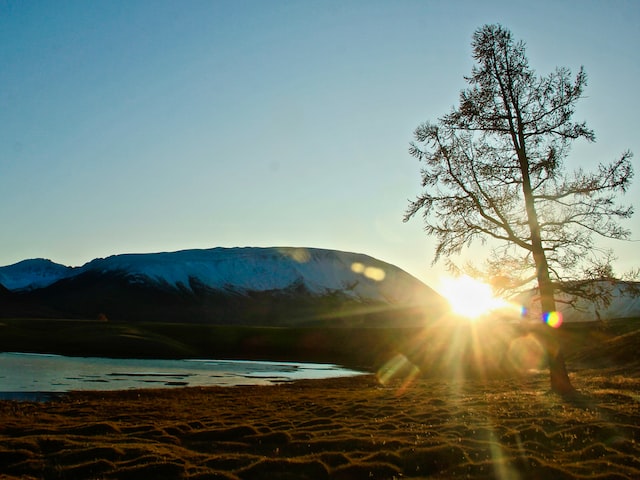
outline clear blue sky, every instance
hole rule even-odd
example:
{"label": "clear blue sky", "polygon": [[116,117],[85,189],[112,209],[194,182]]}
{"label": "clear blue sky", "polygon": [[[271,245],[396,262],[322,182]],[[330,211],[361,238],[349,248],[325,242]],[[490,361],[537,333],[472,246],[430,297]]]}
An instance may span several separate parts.
{"label": "clear blue sky", "polygon": [[[395,264],[434,286],[443,268],[430,266],[434,242],[423,234],[421,219],[401,223],[407,201],[419,192],[419,163],[406,153],[414,128],[423,121],[435,120],[453,106],[471,68],[470,41],[473,30],[486,23],[501,23],[526,42],[531,65],[544,75],[556,66],[585,67],[591,81],[576,116],[596,131],[597,143],[575,147],[568,165],[594,166],[631,148],[639,159],[640,1],[513,1],[376,1],[372,0],[224,1],[0,1],[0,266],[39,256],[72,266],[115,253],[167,251],[220,246],[307,246],[361,252]],[[638,243],[615,243],[619,272],[638,265]],[[639,178],[625,200],[638,206]],[[640,239],[640,212],[628,225]],[[468,256],[477,259],[483,250],[475,248]]]}

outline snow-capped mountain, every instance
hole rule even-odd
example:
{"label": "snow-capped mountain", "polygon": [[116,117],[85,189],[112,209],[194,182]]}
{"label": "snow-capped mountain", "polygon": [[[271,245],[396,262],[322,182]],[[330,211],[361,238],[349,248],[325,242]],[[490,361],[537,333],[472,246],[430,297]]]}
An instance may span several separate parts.
{"label": "snow-capped mountain", "polygon": [[46,259],[33,259],[29,260],[25,260],[9,266],[0,267],[0,284],[9,290],[15,291],[24,290],[31,290],[46,287],[64,278],[71,276],[74,272],[73,268],[58,264]]}
{"label": "snow-capped mountain", "polygon": [[248,248],[218,248],[206,250],[187,250],[169,253],[116,255],[105,259],[93,260],[81,268],[78,272],[124,273],[132,283],[150,281],[177,288],[191,290],[194,282],[211,289],[225,289],[237,292],[255,292],[274,291],[303,286],[310,293],[319,295],[339,291],[355,298],[400,303],[417,301],[415,289],[419,286],[416,279],[397,267],[380,261],[366,255],[328,250],[296,248]]}
{"label": "snow-capped mountain", "polygon": [[[556,303],[558,310],[562,312],[563,322],[572,323],[640,317],[640,283],[611,280],[595,281],[586,286],[588,297],[595,298],[597,294],[603,294],[608,297],[608,301],[602,302],[595,302],[587,298],[563,293],[556,295]],[[533,300],[537,295],[537,291],[524,293],[518,297],[519,303],[535,311],[535,307],[532,308]]]}
{"label": "snow-capped mountain", "polygon": [[446,303],[436,292],[399,268],[366,255],[330,250],[288,247],[284,248],[220,248],[148,254],[124,254],[94,260],[81,267],[70,268],[45,260],[31,260],[0,268],[0,282],[22,302],[41,306],[64,315],[79,316],[94,316],[100,314],[126,319],[191,319],[232,323],[236,320],[251,323],[260,322],[265,318],[277,319],[277,323],[287,322],[286,315],[310,317],[365,305],[369,310],[384,310],[384,306],[396,309],[420,307],[437,313],[447,308]]}

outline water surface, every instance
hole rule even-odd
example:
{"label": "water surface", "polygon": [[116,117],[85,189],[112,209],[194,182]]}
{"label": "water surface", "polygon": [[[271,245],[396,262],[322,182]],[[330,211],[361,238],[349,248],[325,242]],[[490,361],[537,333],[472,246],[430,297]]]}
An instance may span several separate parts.
{"label": "water surface", "polygon": [[57,355],[22,353],[0,353],[0,398],[19,398],[25,394],[66,392],[76,390],[118,390],[142,388],[160,388],[190,386],[219,386],[264,385],[304,379],[328,378],[357,375],[364,373],[330,364],[258,361],[218,360],[193,360],[119,359],[92,357],[69,357]]}

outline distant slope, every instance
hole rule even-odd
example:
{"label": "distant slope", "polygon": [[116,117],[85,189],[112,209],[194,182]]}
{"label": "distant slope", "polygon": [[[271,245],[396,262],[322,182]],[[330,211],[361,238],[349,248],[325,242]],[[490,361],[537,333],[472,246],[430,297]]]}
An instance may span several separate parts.
{"label": "distant slope", "polygon": [[132,320],[191,321],[225,324],[250,324],[273,325],[335,322],[408,323],[425,314],[440,315],[448,308],[446,301],[434,291],[401,269],[366,255],[331,250],[286,248],[220,248],[149,254],[125,254],[94,260],[78,268],[60,266],[47,261],[35,260],[0,268],[2,283],[22,305],[29,305],[31,310],[54,311],[56,316],[82,316],[92,318],[101,315],[114,319]]}
{"label": "distant slope", "polygon": [[366,255],[330,250],[295,248],[216,248],[205,250],[187,250],[169,253],[118,255],[90,262],[80,269],[78,273],[107,272],[124,274],[131,283],[155,283],[159,285],[192,291],[194,284],[211,289],[233,291],[237,293],[275,291],[303,287],[308,293],[321,295],[337,291],[354,298],[385,301],[392,303],[403,303],[420,301],[420,295],[434,295],[433,291],[399,268]]}
{"label": "distant slope", "polygon": [[[620,281],[607,281],[594,282],[587,287],[592,291],[591,298],[595,298],[596,292],[600,291],[609,292],[609,303],[595,302],[587,298],[579,298],[573,295],[561,294],[557,296],[557,308],[563,313],[563,322],[586,322],[602,320],[612,320],[626,318],[640,318],[640,283]],[[533,301],[537,295],[537,291],[532,291],[518,296],[518,302],[529,309],[535,309]]]}
{"label": "distant slope", "polygon": [[46,287],[63,278],[71,276],[74,272],[73,268],[64,266],[45,259],[33,259],[29,260],[25,260],[9,266],[0,267],[0,284],[9,290],[15,291],[24,290],[31,290]]}

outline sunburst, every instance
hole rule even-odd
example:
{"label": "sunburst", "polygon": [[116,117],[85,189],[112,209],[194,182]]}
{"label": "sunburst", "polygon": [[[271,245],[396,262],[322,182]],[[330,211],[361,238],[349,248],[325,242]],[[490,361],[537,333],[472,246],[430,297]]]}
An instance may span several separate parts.
{"label": "sunburst", "polygon": [[441,282],[440,292],[449,302],[454,313],[465,318],[474,321],[496,310],[503,308],[508,305],[506,301],[495,296],[491,286],[465,275],[455,278],[444,278]]}

